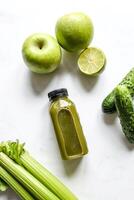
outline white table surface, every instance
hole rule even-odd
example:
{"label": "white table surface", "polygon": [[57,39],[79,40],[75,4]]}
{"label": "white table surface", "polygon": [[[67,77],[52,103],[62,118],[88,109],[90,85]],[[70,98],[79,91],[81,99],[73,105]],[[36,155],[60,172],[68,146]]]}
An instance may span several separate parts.
{"label": "white table surface", "polygon": [[[0,141],[19,138],[22,142],[26,142],[26,147],[33,156],[47,167],[52,172],[64,182],[78,196],[80,200],[132,200],[134,193],[134,146],[129,144],[123,135],[116,115],[104,115],[101,110],[101,103],[103,99],[131,68],[134,64],[134,25],[133,21],[134,17],[133,4],[132,0],[123,1],[119,0],[114,0],[110,1],[106,0],[79,0],[75,1],[69,0],[25,0],[21,1],[15,0],[1,0],[0,3]],[[76,60],[76,56],[68,53],[64,52],[62,62],[59,69],[54,73],[50,75],[42,76],[30,73],[23,61],[21,54],[21,47],[24,40],[27,36],[35,32],[45,32],[54,35],[54,29],[56,21],[60,16],[71,11],[82,11],[88,14],[92,19],[94,24],[95,30],[94,38],[91,45],[102,48],[106,55],[107,59],[107,65],[105,71],[97,78],[90,78],[83,75],[77,70]],[[83,128],[89,147],[90,153],[80,161],[62,161],[49,114],[48,110],[49,106],[47,94],[50,90],[65,87],[69,90],[70,97],[76,104],[81,120]],[[16,200],[17,198],[15,193],[10,190],[0,194],[0,200]]]}

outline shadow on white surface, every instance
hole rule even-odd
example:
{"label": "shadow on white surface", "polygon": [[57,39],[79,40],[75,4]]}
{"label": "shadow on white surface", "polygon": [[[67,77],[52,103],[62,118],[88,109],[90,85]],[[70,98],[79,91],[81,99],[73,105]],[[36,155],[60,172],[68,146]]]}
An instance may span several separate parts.
{"label": "shadow on white surface", "polygon": [[67,160],[63,161],[63,166],[64,164],[65,171],[68,176],[70,176],[77,171],[77,169],[82,161],[82,158],[77,158],[79,159],[71,160]]}
{"label": "shadow on white surface", "polygon": [[71,53],[64,50],[62,52],[64,53],[62,53],[63,55],[62,68],[64,67],[66,71],[68,71],[72,76],[77,77],[80,81],[85,90],[89,91],[94,87],[97,82],[98,78],[98,76],[91,77],[80,72],[79,67],[78,69],[78,65],[77,63],[80,52],[75,53]]}
{"label": "shadow on white surface", "polygon": [[68,72],[72,74],[73,75],[75,75],[77,70],[77,61],[79,54],[79,52],[74,52],[76,53],[72,52],[69,52],[63,49],[62,50],[62,63],[61,61],[62,69],[66,72]]}
{"label": "shadow on white surface", "polygon": [[99,78],[99,76],[89,77],[79,72],[79,76],[78,76],[82,85],[83,85],[83,88],[89,92],[89,91],[93,89],[93,87],[95,87]]}
{"label": "shadow on white surface", "polygon": [[34,90],[35,94],[40,95],[45,89],[49,84],[55,75],[56,71],[50,74],[42,75],[44,74],[38,74],[31,72],[29,72],[29,76],[32,88]]}
{"label": "shadow on white surface", "polygon": [[115,134],[118,135],[117,139],[120,139],[126,147],[127,149],[131,151],[134,150],[134,144],[130,143],[125,136],[122,130],[122,128],[120,124],[120,122],[116,123],[117,121],[118,120],[119,120],[116,111],[115,113],[109,114],[103,113],[103,118],[104,122],[108,125],[114,125],[116,126],[116,130],[117,130]]}
{"label": "shadow on white surface", "polygon": [[38,95],[42,93],[47,87],[57,74],[59,77],[59,78],[63,76],[64,75],[69,73],[72,77],[78,79],[83,87],[86,91],[90,91],[96,84],[98,80],[98,76],[90,77],[81,73],[78,68],[77,62],[79,54],[79,52],[75,53],[71,53],[64,50],[62,50],[62,59],[58,69],[53,72],[49,74],[44,75],[40,74],[36,74],[36,73],[29,72],[29,75],[31,86],[34,92]]}
{"label": "shadow on white surface", "polygon": [[108,125],[110,125],[114,124],[117,117],[117,113],[115,112],[116,113],[109,114],[103,113],[103,118],[104,122]]}
{"label": "shadow on white surface", "polygon": [[121,138],[123,139],[122,140],[125,145],[129,151],[133,151],[134,149],[134,144],[130,143],[125,136]]}
{"label": "shadow on white surface", "polygon": [[1,192],[0,195],[0,199],[11,200],[20,200],[20,199],[17,195],[13,190],[9,188],[6,192]]}
{"label": "shadow on white surface", "polygon": [[118,138],[116,139],[120,139],[123,144],[127,149],[129,151],[133,151],[134,149],[134,144],[129,142],[122,130],[122,128],[120,124],[120,123],[119,121],[119,126],[116,126],[117,130],[117,132],[115,134],[117,135],[118,133]]}

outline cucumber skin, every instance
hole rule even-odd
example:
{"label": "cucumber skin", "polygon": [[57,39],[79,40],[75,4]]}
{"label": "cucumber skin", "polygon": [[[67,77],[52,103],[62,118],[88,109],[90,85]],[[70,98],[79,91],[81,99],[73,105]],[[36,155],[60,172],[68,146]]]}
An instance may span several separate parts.
{"label": "cucumber skin", "polygon": [[[103,100],[102,105],[102,109],[104,113],[110,113],[108,114],[116,112],[115,99],[115,90],[116,88]],[[125,77],[117,86],[120,85],[124,85],[128,88],[129,92],[132,95],[130,96],[134,96],[134,68],[131,69],[131,70]]]}
{"label": "cucumber skin", "polygon": [[134,110],[133,101],[129,91],[127,87],[125,86],[118,86],[115,91],[115,104],[122,128],[123,131],[126,137],[130,143],[134,143]]}

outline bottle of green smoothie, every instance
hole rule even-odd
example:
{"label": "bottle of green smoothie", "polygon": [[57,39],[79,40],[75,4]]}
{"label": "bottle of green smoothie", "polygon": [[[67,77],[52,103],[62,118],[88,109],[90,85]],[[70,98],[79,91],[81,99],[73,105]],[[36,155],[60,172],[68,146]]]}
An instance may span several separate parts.
{"label": "bottle of green smoothie", "polygon": [[78,158],[88,153],[88,150],[86,141],[83,132],[80,122],[80,121],[76,108],[74,104],[68,97],[68,93],[67,89],[63,88],[61,89],[55,90],[47,94],[51,103],[50,108],[50,113],[54,127],[59,146],[62,158],[65,160],[69,160]]}

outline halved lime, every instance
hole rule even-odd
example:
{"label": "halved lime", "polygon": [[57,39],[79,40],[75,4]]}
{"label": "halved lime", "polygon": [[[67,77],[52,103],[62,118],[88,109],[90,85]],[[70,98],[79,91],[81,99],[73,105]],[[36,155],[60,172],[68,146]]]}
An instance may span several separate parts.
{"label": "halved lime", "polygon": [[105,55],[101,49],[93,47],[88,47],[90,48],[85,49],[80,55],[78,59],[78,66],[81,72],[88,75],[95,75],[99,73],[103,68],[104,67],[106,62],[106,58]]}

